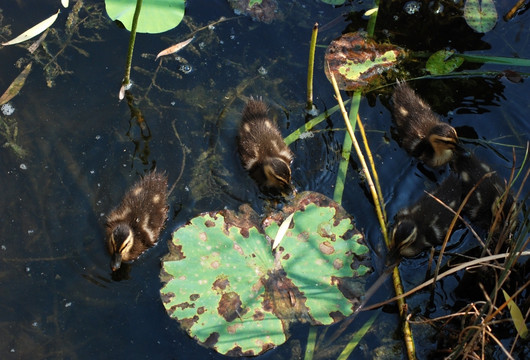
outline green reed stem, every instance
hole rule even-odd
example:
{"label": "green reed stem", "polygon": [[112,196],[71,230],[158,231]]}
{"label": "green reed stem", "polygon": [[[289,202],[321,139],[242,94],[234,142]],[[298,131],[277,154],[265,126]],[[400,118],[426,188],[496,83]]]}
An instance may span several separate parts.
{"label": "green reed stem", "polygon": [[137,26],[143,0],[137,0],[131,28],[131,32],[129,41],[128,54],[127,52],[126,66],[124,78],[122,84],[126,86],[130,84],[130,75],[132,63],[132,57],[134,48],[136,33]]}
{"label": "green reed stem", "polygon": [[315,23],[313,27],[310,45],[309,54],[308,66],[307,83],[307,103],[306,110],[313,110],[313,86],[314,66],[315,50],[318,32],[318,23]]}

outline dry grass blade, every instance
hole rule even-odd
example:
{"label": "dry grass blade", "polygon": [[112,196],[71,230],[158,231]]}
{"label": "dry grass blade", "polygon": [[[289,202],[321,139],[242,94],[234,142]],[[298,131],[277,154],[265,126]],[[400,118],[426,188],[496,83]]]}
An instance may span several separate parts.
{"label": "dry grass blade", "polygon": [[32,67],[32,63],[29,63],[24,69],[10,85],[8,88],[0,98],[0,105],[5,104],[18,94],[24,85],[27,77],[30,72]]}
{"label": "dry grass blade", "polygon": [[155,59],[155,62],[159,57],[169,55],[175,53],[179,51],[189,44],[190,42],[194,40],[194,36],[186,40],[171,46],[162,51],[158,53]]}
{"label": "dry grass blade", "polygon": [[32,38],[38,35],[44,31],[48,28],[54,23],[58,16],[60,12],[58,9],[57,13],[48,18],[29,29],[15,38],[9,41],[1,44],[4,46],[11,45],[23,42]]}
{"label": "dry grass blade", "polygon": [[278,246],[288,230],[293,218],[294,214],[295,213],[292,213],[285,219],[279,228],[279,229],[275,237],[272,247],[273,250]]}

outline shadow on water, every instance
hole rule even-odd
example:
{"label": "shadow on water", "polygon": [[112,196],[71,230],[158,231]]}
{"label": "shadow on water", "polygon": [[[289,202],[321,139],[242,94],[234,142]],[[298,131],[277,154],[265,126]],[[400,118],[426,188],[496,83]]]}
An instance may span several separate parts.
{"label": "shadow on water", "polygon": [[[155,35],[138,34],[135,52],[131,106],[117,100],[129,35],[107,19],[101,2],[85,1],[84,22],[70,38],[66,36],[64,13],[47,36],[49,54],[41,50],[31,57],[22,46],[0,48],[0,89],[5,89],[31,58],[35,65],[21,93],[10,102],[16,112],[6,117],[18,131],[17,142],[28,154],[21,158],[8,147],[1,148],[0,249],[0,357],[4,359],[48,358],[91,359],[96,358],[169,359],[223,357],[196,344],[167,316],[159,297],[160,258],[168,252],[166,242],[176,228],[200,212],[236,207],[247,201],[260,213],[264,200],[239,163],[234,142],[241,111],[248,95],[262,95],[285,135],[305,123],[305,82],[309,36],[313,23],[330,24],[319,37],[319,44],[326,45],[344,30],[364,27],[367,21],[361,17],[367,6],[348,2],[346,6],[334,7],[318,2],[280,4],[283,18],[267,25],[234,14],[225,1],[188,1],[185,23],[167,33]],[[467,145],[506,179],[510,174],[513,145],[520,164],[529,132],[528,105],[529,82],[514,84],[503,78],[476,77],[414,81],[413,86],[438,114],[455,126]],[[168,173],[170,183],[179,180],[170,198],[170,218],[158,244],[120,274],[112,274],[103,240],[105,216],[140,175],[155,167]],[[377,37],[416,51],[433,51],[449,46],[460,51],[487,50],[493,55],[529,57],[530,34],[517,32],[529,20],[526,12],[515,22],[501,22],[492,34],[480,35],[467,28],[461,17],[451,16],[453,22],[417,29],[418,24],[438,23],[426,7],[414,18],[402,12],[396,1],[380,9]],[[389,217],[421,195],[418,189],[433,187],[433,179],[397,145],[390,132],[391,117],[388,106],[389,88],[363,98],[360,109],[376,159]],[[341,117],[333,115],[311,137],[294,142],[293,181],[297,188],[332,196],[344,135]],[[359,177],[356,158],[351,159],[343,205],[377,253],[384,253],[381,235],[364,183]],[[55,11],[57,0],[2,3],[0,40],[8,39],[7,24],[15,36]],[[402,342],[391,336],[399,325],[396,313],[381,313],[356,356],[369,359],[374,354],[402,356]],[[449,276],[436,288],[435,309],[423,309],[429,292],[410,297],[409,307],[442,315],[456,302],[454,290],[460,279]],[[316,50],[315,102],[321,111],[336,104],[323,70],[323,49]],[[308,328],[300,325],[286,345],[267,353],[263,358],[282,359],[303,357]],[[195,41],[178,55],[153,62],[155,53],[222,16],[229,19],[197,33]],[[426,259],[410,259],[401,264],[406,289],[411,288],[423,280]],[[417,331],[420,359],[436,348],[431,331]],[[373,301],[393,297],[392,287],[385,283]],[[453,252],[468,247],[473,237],[464,235],[465,240]],[[332,350],[317,358],[337,358]]]}

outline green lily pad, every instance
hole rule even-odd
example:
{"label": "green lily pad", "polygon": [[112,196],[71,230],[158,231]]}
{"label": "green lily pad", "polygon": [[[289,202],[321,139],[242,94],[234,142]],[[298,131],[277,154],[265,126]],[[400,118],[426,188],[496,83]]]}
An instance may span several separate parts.
{"label": "green lily pad", "polygon": [[474,30],[481,33],[485,33],[493,29],[497,21],[498,17],[497,10],[496,12],[495,4],[493,0],[466,0],[464,8],[464,17],[468,25]]}
{"label": "green lily pad", "polygon": [[327,77],[331,81],[330,73],[333,73],[339,88],[343,90],[353,91],[381,86],[385,81],[385,73],[394,68],[406,55],[406,51],[399,47],[389,44],[380,44],[369,38],[365,32],[345,33],[337,39],[333,40],[326,50],[325,58],[326,62],[325,71]]}
{"label": "green lily pad", "polygon": [[[169,243],[170,252],[163,260],[161,297],[168,314],[179,322],[184,329],[202,345],[231,356],[255,356],[285,342],[289,335],[289,328],[292,323],[305,322],[316,325],[332,324],[352,314],[364,295],[366,278],[372,271],[369,251],[362,236],[354,227],[353,219],[336,203],[323,195],[311,192],[305,192],[298,195],[279,212],[271,214],[262,221],[249,206],[242,206],[239,213],[228,210],[201,214],[175,231]],[[284,219],[294,212],[290,227],[276,249],[271,251],[271,243]]]}
{"label": "green lily pad", "polygon": [[440,50],[430,56],[426,64],[426,69],[433,75],[442,75],[450,73],[456,69],[464,62],[464,58],[457,56],[453,56],[455,51],[444,50]]}
{"label": "green lily pad", "polygon": [[[143,0],[140,14],[138,20],[136,31],[140,33],[161,33],[174,28],[179,25],[183,18],[185,9],[185,0]],[[105,0],[105,4],[108,15],[113,20],[118,20],[124,25],[127,30],[131,31],[132,23],[135,11],[137,0]]]}

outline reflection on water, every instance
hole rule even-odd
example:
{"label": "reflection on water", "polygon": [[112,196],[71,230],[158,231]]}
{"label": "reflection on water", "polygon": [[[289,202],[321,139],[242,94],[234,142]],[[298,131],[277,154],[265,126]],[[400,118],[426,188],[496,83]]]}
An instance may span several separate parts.
{"label": "reflection on water", "polygon": [[[189,1],[186,22],[173,31],[157,35],[138,34],[133,64],[134,102],[118,102],[117,96],[123,73],[128,35],[105,18],[102,4],[85,0],[86,7],[79,12],[85,20],[76,33],[66,28],[68,10],[64,10],[47,37],[48,51],[29,55],[23,47],[2,48],[0,88],[5,89],[29,60],[34,61],[33,69],[21,93],[11,101],[16,112],[1,116],[3,124],[18,124],[17,144],[28,153],[21,158],[8,147],[0,148],[1,188],[0,284],[0,357],[8,359],[43,358],[222,358],[190,340],[166,314],[159,299],[159,260],[167,251],[166,241],[176,227],[203,211],[237,207],[243,202],[250,202],[258,212],[264,203],[255,185],[241,167],[235,148],[235,137],[244,101],[248,95],[261,95],[270,105],[284,135],[304,124],[307,46],[314,21],[333,24],[319,37],[319,44],[326,45],[345,29],[333,19],[361,5],[334,8],[319,2],[280,4],[285,20],[263,25],[246,17],[235,17],[225,1]],[[470,130],[466,143],[505,178],[510,173],[513,145],[520,164],[530,129],[527,119],[529,82],[519,84],[489,78],[417,80],[413,87],[432,107],[455,127]],[[169,183],[179,180],[171,199],[170,218],[159,242],[114,281],[108,268],[109,258],[103,242],[104,216],[116,205],[127,188],[152,167],[169,172]],[[390,137],[389,88],[381,94],[369,94],[360,107],[379,172],[390,218],[433,183]],[[501,25],[494,34],[483,36],[456,28],[458,36],[438,25],[432,29],[409,29],[405,23],[420,24],[399,9],[381,9],[376,29],[387,29],[395,44],[417,50],[436,50],[450,45],[462,51],[491,48],[492,55],[507,55],[507,42],[522,57],[530,58],[527,34],[512,35],[513,22]],[[344,127],[336,114],[320,126],[314,137],[294,142],[293,182],[299,190],[313,190],[332,196],[344,132],[331,130]],[[364,183],[358,178],[356,158],[352,158],[343,203],[375,250],[382,250],[382,239]],[[12,32],[18,34],[57,9],[57,0],[2,3],[2,27],[10,23]],[[397,315],[384,313],[375,321],[374,332],[367,336],[367,358],[372,350],[394,347],[397,357],[401,352],[401,342],[375,334],[392,334],[397,327]],[[322,111],[335,105],[331,89],[322,69],[323,48],[317,49],[315,79],[315,103]],[[305,349],[308,328],[300,327],[288,343],[265,356],[285,359]],[[195,39],[180,55],[153,62],[154,54],[204,26]],[[402,264],[407,287],[419,283],[417,267],[424,269],[424,260],[412,259]],[[439,304],[451,302],[456,279],[451,277],[437,291]],[[357,12],[348,16],[352,28],[364,27],[366,23]],[[394,292],[387,286],[376,296],[382,300]],[[424,295],[411,299],[412,306],[423,305]],[[186,74],[178,69],[185,63],[195,70]],[[436,346],[425,339],[423,353]],[[218,21],[222,15],[228,19],[208,28],[209,23]],[[429,8],[423,5],[420,15]]]}

